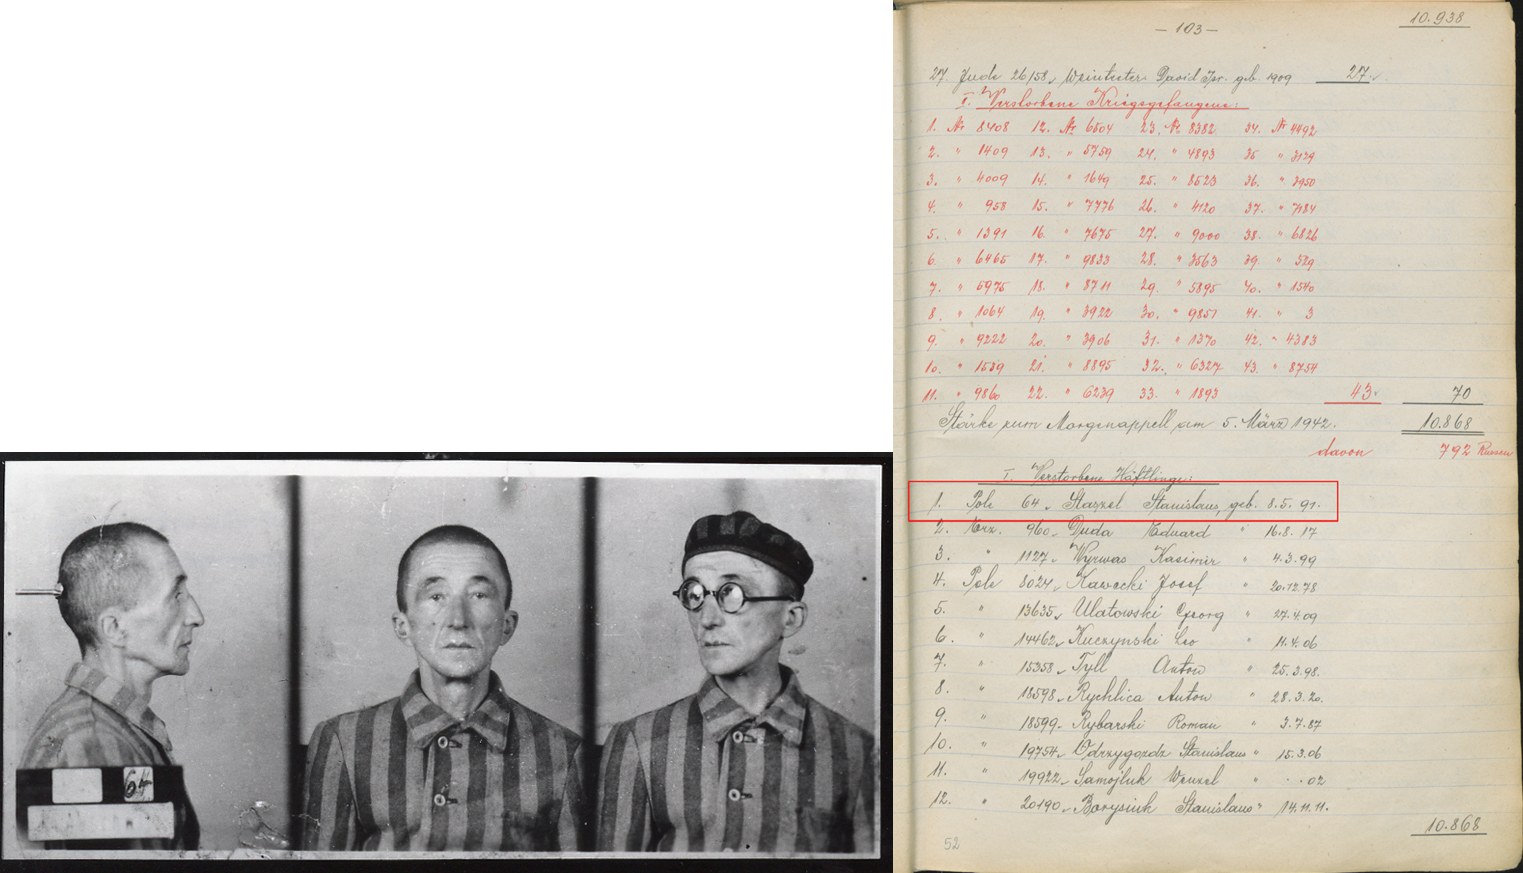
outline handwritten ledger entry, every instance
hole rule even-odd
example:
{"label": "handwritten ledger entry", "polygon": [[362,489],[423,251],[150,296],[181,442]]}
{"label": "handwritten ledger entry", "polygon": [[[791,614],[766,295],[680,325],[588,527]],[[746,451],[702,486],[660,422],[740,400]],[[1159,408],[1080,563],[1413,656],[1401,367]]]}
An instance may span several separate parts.
{"label": "handwritten ledger entry", "polygon": [[896,547],[895,858],[899,869],[1097,871],[1494,869],[1512,867],[1523,852],[1519,727],[1515,335],[1515,88],[1511,8],[1502,3],[1094,3],[914,3],[896,13]]}

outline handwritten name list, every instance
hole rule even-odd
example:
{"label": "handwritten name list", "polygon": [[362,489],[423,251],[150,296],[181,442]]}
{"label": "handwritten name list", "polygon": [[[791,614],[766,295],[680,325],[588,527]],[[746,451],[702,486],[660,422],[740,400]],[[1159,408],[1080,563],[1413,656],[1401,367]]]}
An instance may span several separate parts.
{"label": "handwritten name list", "polygon": [[904,592],[900,627],[909,701],[895,715],[917,869],[1487,869],[1516,861],[1520,850],[1513,227],[1514,192],[1511,33],[1505,7],[1324,4],[1163,7],[1098,3],[911,6],[904,27],[900,289]]}

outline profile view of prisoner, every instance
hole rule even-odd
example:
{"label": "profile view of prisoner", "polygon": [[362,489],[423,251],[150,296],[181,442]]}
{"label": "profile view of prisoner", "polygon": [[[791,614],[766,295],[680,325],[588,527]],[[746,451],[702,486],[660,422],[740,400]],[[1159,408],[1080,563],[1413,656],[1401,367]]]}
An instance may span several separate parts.
{"label": "profile view of prisoner", "polygon": [[872,735],[805,694],[796,673],[778,662],[782,641],[803,629],[808,611],[802,596],[815,566],[805,547],[791,536],[745,511],[699,518],[687,536],[677,600],[686,613],[702,665],[709,674],[697,693],[615,726],[605,746],[598,810],[598,849],[605,851],[747,852],[777,854],[812,852],[874,852],[876,844],[877,760]]}
{"label": "profile view of prisoner", "polygon": [[399,561],[393,631],[416,651],[417,666],[399,697],[327,720],[316,728],[308,749],[303,847],[311,850],[574,851],[585,806],[581,774],[580,737],[509,697],[491,665],[495,652],[513,636],[519,616],[510,607],[513,587],[505,558],[492,540],[470,527],[452,525],[433,528],[411,544]]}
{"label": "profile view of prisoner", "polygon": [[[149,707],[153,682],[166,675],[185,675],[189,669],[193,630],[205,619],[188,587],[187,575],[165,536],[150,527],[129,521],[90,528],[70,541],[59,562],[58,601],[63,618],[79,642],[82,659],[67,672],[64,692],[45,711],[25,748],[20,768],[62,769],[143,765],[174,766],[172,747],[165,725]],[[198,848],[200,823],[188,801],[177,809],[175,837],[52,844],[48,847],[183,850]]]}

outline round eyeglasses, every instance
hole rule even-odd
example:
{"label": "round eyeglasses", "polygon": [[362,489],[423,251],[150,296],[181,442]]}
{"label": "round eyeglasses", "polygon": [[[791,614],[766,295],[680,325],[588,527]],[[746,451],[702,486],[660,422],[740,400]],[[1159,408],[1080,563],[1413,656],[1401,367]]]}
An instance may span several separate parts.
{"label": "round eyeglasses", "polygon": [[737,582],[727,582],[720,586],[717,591],[709,591],[702,583],[695,579],[690,579],[672,593],[687,611],[696,611],[701,609],[705,598],[712,594],[719,608],[724,612],[733,614],[739,612],[747,602],[766,601],[793,601],[797,598],[789,596],[748,596]]}

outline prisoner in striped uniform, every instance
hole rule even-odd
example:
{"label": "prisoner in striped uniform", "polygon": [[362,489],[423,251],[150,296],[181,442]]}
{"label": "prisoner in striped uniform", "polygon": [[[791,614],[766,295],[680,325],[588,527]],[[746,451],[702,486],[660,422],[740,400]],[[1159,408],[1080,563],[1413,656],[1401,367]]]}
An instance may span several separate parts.
{"label": "prisoner in striped uniform", "polygon": [[[83,660],[68,671],[63,694],[46,709],[24,749],[21,769],[176,765],[166,726],[149,707],[153,682],[164,676],[187,674],[193,630],[205,620],[187,585],[188,579],[167,538],[152,528],[130,521],[87,529],[67,546],[61,558],[57,592],[61,614],[80,645]],[[174,838],[49,842],[46,848],[195,850],[199,841],[199,823],[188,800],[177,807]]]}
{"label": "prisoner in striped uniform", "polygon": [[333,718],[318,727],[308,752],[305,848],[332,850],[509,850],[542,851],[576,848],[582,798],[579,737],[510,698],[495,673],[490,674],[490,690],[481,704],[464,720],[458,720],[427,698],[415,672],[400,698]]}
{"label": "prisoner in striped uniform", "polygon": [[808,612],[801,598],[814,564],[801,542],[744,511],[698,519],[686,539],[681,586],[674,593],[687,612],[701,663],[709,674],[697,693],[614,727],[605,746],[598,809],[598,849],[608,851],[748,852],[752,853],[877,852],[877,754],[872,735],[805,694],[795,673],[778,662],[782,641],[802,629]]}
{"label": "prisoner in striped uniform", "polygon": [[315,850],[576,851],[577,836],[585,810],[579,736],[510,698],[490,664],[497,650],[513,635],[518,616],[511,608],[511,581],[505,559],[490,539],[471,528],[452,525],[431,529],[412,544],[399,562],[394,633],[415,650],[418,666],[400,697],[328,720],[316,727],[308,750],[302,847]]}

